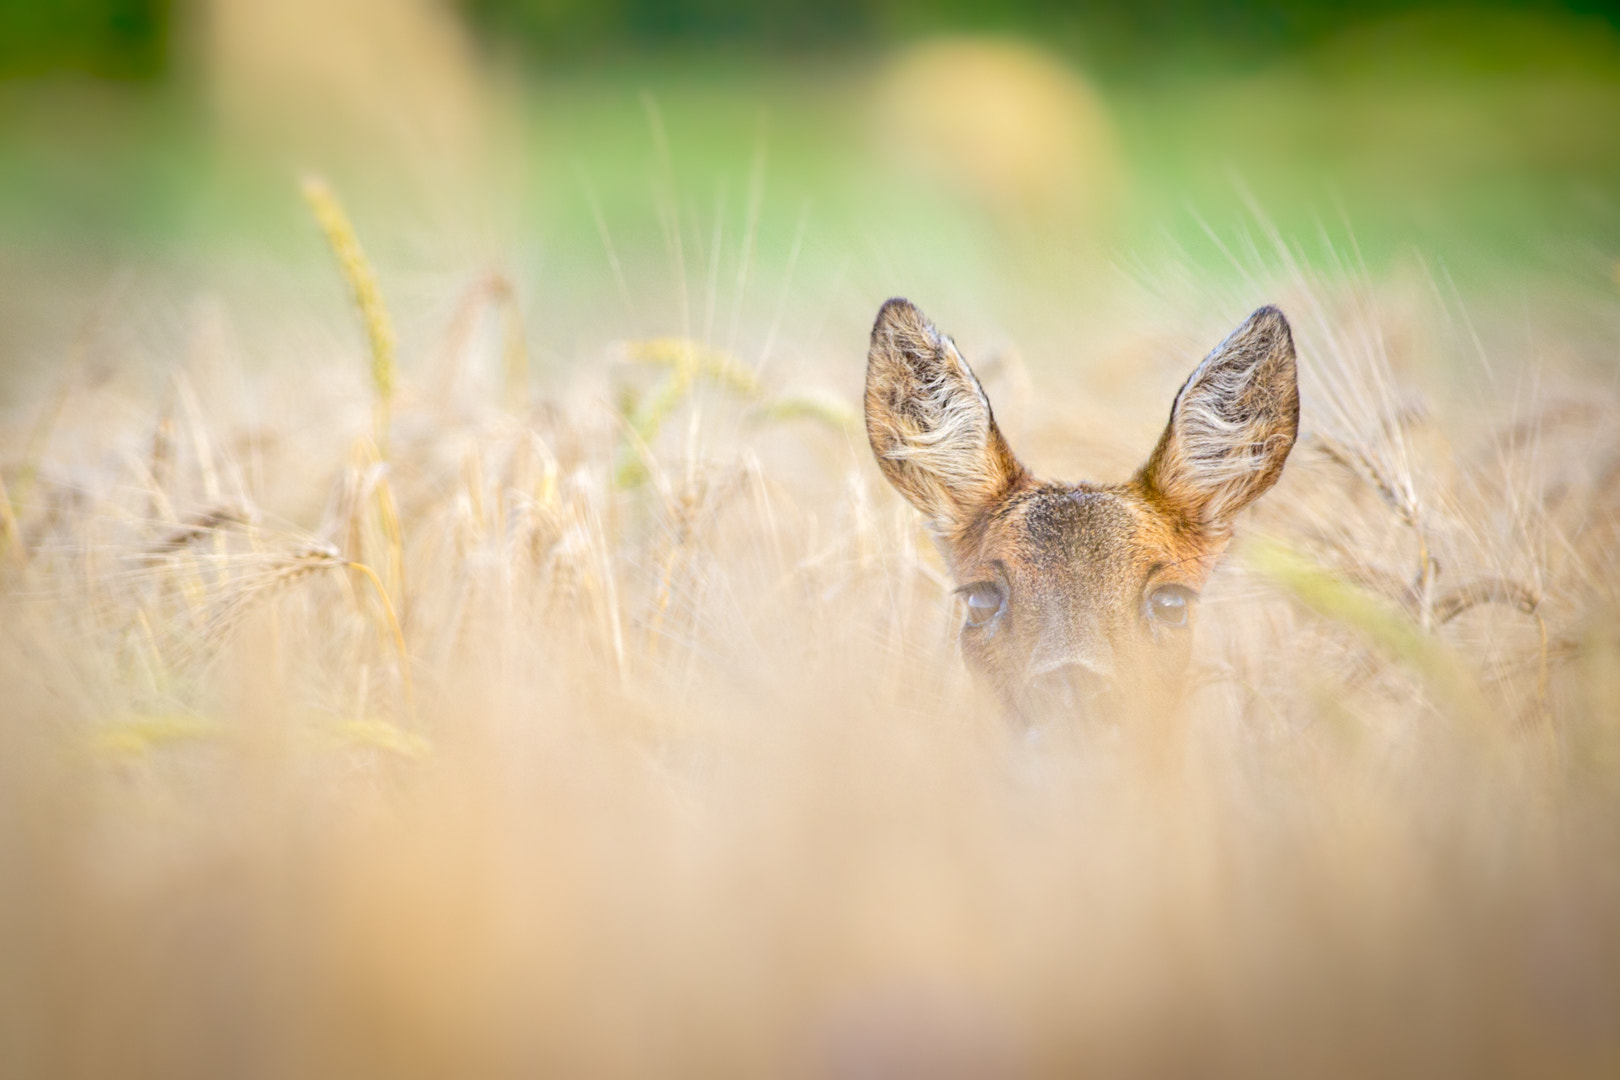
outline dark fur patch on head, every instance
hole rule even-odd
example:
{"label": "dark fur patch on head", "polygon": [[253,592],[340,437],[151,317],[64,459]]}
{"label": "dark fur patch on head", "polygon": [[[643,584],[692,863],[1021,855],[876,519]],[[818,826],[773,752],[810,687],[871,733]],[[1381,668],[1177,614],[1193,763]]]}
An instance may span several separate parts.
{"label": "dark fur patch on head", "polygon": [[1136,531],[1136,519],[1116,495],[1086,485],[1066,486],[1048,485],[1028,500],[1023,517],[1023,531],[1038,561],[1045,563],[1100,562],[1122,543],[1128,543]]}

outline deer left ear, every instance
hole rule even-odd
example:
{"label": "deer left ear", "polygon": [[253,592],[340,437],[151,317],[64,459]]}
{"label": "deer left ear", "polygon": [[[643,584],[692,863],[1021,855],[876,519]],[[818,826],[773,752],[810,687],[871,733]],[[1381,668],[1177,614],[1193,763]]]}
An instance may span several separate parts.
{"label": "deer left ear", "polygon": [[1025,475],[998,429],[982,386],[951,340],[936,329],[911,303],[898,297],[883,304],[873,328],[866,375],[865,420],[871,449],[883,474],[895,488],[927,517],[937,536],[956,538]]}
{"label": "deer left ear", "polygon": [[1276,483],[1296,438],[1300,419],[1295,352],[1289,324],[1278,308],[1267,306],[1256,311],[1201,362],[1176,395],[1168,424],[1152,456],[1136,478],[1150,496],[1197,530],[1216,537],[1228,535],[1236,515]]}

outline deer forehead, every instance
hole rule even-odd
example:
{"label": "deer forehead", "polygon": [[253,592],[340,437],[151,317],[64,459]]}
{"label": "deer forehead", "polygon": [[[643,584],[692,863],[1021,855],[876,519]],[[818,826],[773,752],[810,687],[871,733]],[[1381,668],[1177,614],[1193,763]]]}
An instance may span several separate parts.
{"label": "deer forehead", "polygon": [[970,560],[976,570],[999,562],[1022,584],[1041,593],[1080,592],[1100,599],[1122,590],[1135,589],[1159,569],[1198,562],[1198,545],[1185,536],[1150,503],[1131,491],[1084,485],[1044,485],[1012,497],[988,519]]}
{"label": "deer forehead", "polygon": [[1005,563],[1009,573],[1025,572],[1037,576],[1098,576],[1106,578],[1128,572],[1153,546],[1153,530],[1142,518],[1142,513],[1129,497],[1087,486],[1045,486],[1013,496],[987,518],[969,563]]}

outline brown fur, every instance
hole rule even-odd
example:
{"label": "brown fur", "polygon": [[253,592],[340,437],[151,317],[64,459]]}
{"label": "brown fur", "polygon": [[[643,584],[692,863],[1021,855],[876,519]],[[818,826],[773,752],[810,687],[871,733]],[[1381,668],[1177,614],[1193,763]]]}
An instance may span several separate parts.
{"label": "brown fur", "polygon": [[1276,308],[1261,308],[1202,361],[1175,397],[1167,427],[1143,469],[1123,485],[1037,482],[1018,461],[997,428],[983,388],[948,337],[940,334],[910,302],[896,299],[883,305],[873,329],[866,381],[866,423],[873,452],[888,481],[926,516],[962,593],[975,598],[960,636],[964,657],[1018,715],[1081,707],[1101,695],[1129,687],[1163,686],[1185,667],[1190,650],[1191,604],[1227,545],[1237,513],[1276,483],[1297,434],[1299,408],[1293,342],[1286,320]]}

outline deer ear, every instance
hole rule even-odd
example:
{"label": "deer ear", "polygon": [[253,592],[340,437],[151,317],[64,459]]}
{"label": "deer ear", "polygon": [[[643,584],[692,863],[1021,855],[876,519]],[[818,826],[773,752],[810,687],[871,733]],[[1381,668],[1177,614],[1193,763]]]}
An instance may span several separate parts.
{"label": "deer ear", "polygon": [[872,331],[865,387],[865,417],[870,446],[887,480],[928,518],[936,532],[947,537],[961,534],[981,512],[1003,496],[1024,473],[996,426],[989,402],[979,382],[950,339],[939,333],[909,301],[893,298],[881,308]]}
{"label": "deer ear", "polygon": [[1201,362],[1176,395],[1168,425],[1155,451],[1137,478],[1153,498],[1197,530],[1218,536],[1227,534],[1237,514],[1275,484],[1297,436],[1299,411],[1295,353],[1289,324],[1278,308],[1267,306],[1256,311]]}

